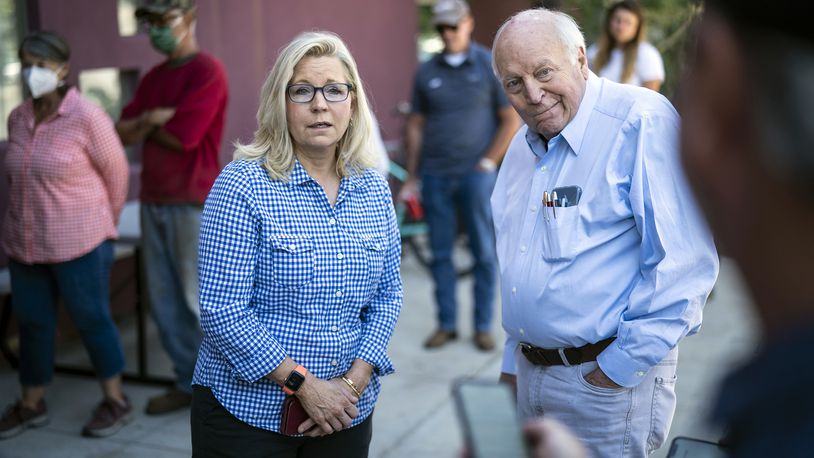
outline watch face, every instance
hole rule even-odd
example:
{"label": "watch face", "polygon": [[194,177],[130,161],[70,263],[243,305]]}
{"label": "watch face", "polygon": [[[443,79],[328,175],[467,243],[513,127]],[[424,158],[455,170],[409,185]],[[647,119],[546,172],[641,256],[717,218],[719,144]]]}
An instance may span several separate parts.
{"label": "watch face", "polygon": [[285,387],[292,391],[296,391],[299,389],[305,378],[303,375],[295,370],[291,372],[285,382]]}

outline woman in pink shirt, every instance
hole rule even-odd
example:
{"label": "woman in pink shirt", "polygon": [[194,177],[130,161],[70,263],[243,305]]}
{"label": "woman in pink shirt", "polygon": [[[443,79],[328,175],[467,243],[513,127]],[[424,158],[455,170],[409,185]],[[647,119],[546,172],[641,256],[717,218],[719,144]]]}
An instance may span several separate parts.
{"label": "woman in pink shirt", "polygon": [[9,267],[13,294],[13,309],[20,328],[20,367],[21,399],[8,408],[0,420],[0,439],[11,437],[28,428],[45,424],[49,420],[44,401],[45,388],[52,380],[58,298],[62,300],[82,338],[102,387],[104,397],[83,429],[83,435],[106,436],[116,432],[129,420],[132,408],[122,391],[121,374],[125,364],[120,339],[109,310],[108,285],[113,256],[112,239],[117,237],[116,224],[126,197],[128,169],[125,154],[109,116],[67,84],[69,49],[64,40],[49,32],[35,32],[22,41],[19,51],[24,83],[31,96],[13,110],[8,119],[9,147],[4,159],[9,189],[9,204],[3,223],[2,247],[10,259]]}

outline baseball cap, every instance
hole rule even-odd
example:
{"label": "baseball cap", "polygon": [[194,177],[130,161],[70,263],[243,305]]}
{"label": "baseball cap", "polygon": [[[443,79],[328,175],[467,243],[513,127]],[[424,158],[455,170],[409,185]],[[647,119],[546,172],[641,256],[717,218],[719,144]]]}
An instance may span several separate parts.
{"label": "baseball cap", "polygon": [[432,10],[433,14],[432,21],[433,26],[444,25],[448,25],[455,26],[463,19],[470,14],[470,9],[467,3],[463,0],[440,0],[433,6]]}
{"label": "baseball cap", "polygon": [[135,16],[138,18],[149,15],[162,15],[170,10],[179,9],[186,11],[195,7],[195,0],[143,0],[139,2],[140,6],[135,10]]}

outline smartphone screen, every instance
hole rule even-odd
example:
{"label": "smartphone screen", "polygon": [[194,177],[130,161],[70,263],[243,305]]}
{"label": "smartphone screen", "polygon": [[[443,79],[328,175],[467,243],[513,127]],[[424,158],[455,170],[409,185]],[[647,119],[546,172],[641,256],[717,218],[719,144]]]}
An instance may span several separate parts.
{"label": "smartphone screen", "polygon": [[528,456],[516,410],[516,403],[510,388],[505,384],[494,382],[471,380],[462,380],[455,383],[454,392],[459,418],[464,429],[464,434],[469,454],[474,458],[514,458]]}
{"label": "smartphone screen", "polygon": [[728,456],[725,449],[718,444],[702,440],[683,437],[678,437],[673,440],[667,458],[727,458]]}

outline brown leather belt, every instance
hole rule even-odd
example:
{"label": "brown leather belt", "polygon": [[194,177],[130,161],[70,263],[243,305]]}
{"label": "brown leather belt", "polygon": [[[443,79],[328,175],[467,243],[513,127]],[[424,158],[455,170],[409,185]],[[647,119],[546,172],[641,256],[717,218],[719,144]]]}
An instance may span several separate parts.
{"label": "brown leather belt", "polygon": [[569,366],[581,364],[587,362],[595,361],[598,355],[614,341],[616,337],[614,336],[593,344],[588,344],[578,348],[545,349],[533,346],[527,343],[520,342],[521,351],[528,361],[535,365],[546,366],[564,365]]}

